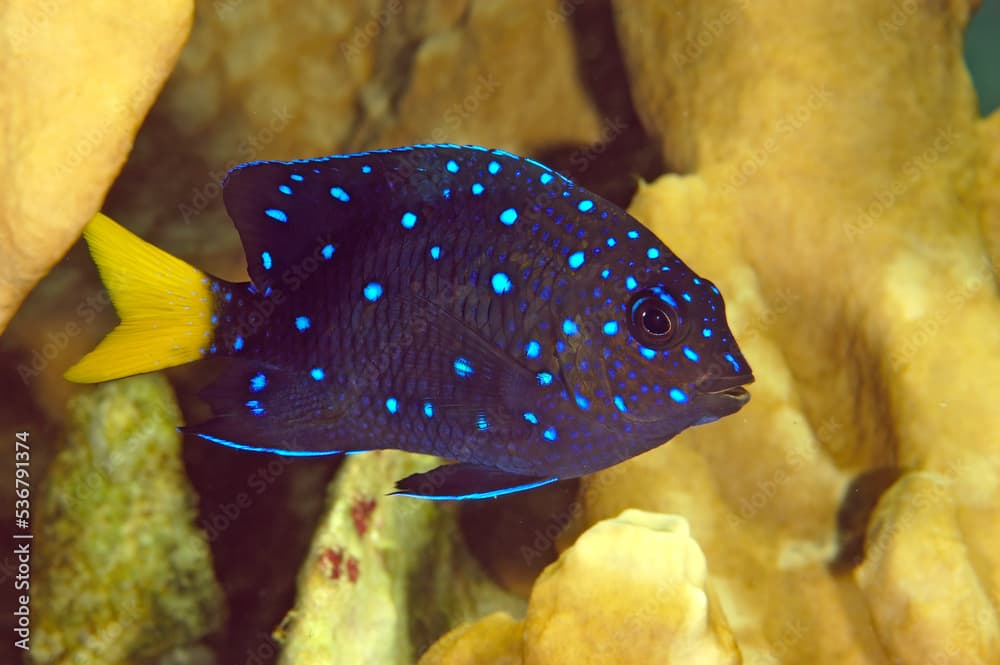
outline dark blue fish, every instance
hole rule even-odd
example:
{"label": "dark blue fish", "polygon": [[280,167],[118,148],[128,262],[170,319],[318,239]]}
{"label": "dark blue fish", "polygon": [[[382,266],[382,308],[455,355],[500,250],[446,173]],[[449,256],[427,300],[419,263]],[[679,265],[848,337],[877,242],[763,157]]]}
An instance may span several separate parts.
{"label": "dark blue fish", "polygon": [[183,430],[225,446],[290,455],[317,455],[391,448],[438,455],[458,462],[398,482],[402,494],[433,498],[487,498],[597,471],[658,446],[686,428],[732,414],[747,402],[752,373],[729,331],[719,290],[698,276],[631,215],[534,160],[476,147],[426,145],[292,162],[256,162],[233,168],[224,184],[224,201],[242,239],[252,283],[234,284],[210,277],[138,239],[101,215],[88,226],[85,234],[124,323],[66,375],[74,381],[99,381],[216,355],[229,359],[223,375],[205,393],[216,417]]}

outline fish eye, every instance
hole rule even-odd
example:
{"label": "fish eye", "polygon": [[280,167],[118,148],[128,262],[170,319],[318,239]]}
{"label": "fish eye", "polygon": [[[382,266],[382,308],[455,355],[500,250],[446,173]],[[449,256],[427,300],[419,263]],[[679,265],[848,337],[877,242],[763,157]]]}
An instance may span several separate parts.
{"label": "fish eye", "polygon": [[660,349],[667,347],[673,338],[678,327],[678,315],[676,301],[668,294],[661,289],[657,288],[641,292],[635,296],[630,306],[630,333],[643,345],[651,348]]}

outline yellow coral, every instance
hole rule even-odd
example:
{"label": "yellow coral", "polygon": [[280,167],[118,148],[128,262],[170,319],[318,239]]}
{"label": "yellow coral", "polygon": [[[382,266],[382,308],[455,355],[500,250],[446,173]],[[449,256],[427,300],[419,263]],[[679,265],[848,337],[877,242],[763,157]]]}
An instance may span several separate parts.
{"label": "yellow coral", "polygon": [[0,153],[0,180],[6,184],[0,201],[0,246],[5,247],[5,259],[0,267],[0,331],[28,292],[76,240],[84,224],[95,214],[131,148],[133,137],[173,64],[189,30],[193,11],[191,0],[136,4],[119,0],[103,0],[85,3],[41,3],[28,0],[8,0],[0,9],[0,120],[5,146]]}

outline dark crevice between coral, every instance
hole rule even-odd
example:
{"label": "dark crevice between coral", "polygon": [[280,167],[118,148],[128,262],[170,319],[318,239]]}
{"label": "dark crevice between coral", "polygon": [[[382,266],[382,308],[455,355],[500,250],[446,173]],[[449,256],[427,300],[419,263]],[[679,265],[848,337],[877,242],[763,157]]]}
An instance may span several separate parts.
{"label": "dark crevice between coral", "polygon": [[[211,548],[216,577],[225,594],[228,615],[223,630],[205,640],[216,653],[218,663],[251,662],[266,665],[276,662],[280,647],[271,635],[295,603],[296,581],[324,507],[327,485],[341,461],[338,457],[297,458],[267,454],[254,454],[206,442],[190,435],[184,440],[184,460],[188,475],[200,500],[195,524],[204,531]],[[207,406],[197,397],[199,387],[209,382],[214,368],[211,361],[203,361],[197,371],[169,370],[186,422],[198,422],[209,416]]]}
{"label": "dark crevice between coral", "polygon": [[[389,17],[378,38],[372,80],[361,89],[354,125],[348,133],[349,139],[345,150],[353,152],[388,146],[379,146],[376,139],[385,132],[386,127],[397,124],[398,110],[402,99],[410,87],[417,53],[429,36],[425,34],[411,34],[412,25],[408,25],[405,10],[400,10],[394,14],[390,12],[393,3],[385,2],[381,8],[382,15]],[[374,117],[364,105],[364,98],[369,95],[389,97],[385,113]],[[461,22],[467,21],[469,11],[468,6],[460,18]],[[388,27],[388,21],[399,22],[400,26]]]}
{"label": "dark crevice between coral", "polygon": [[620,206],[627,207],[637,190],[639,178],[650,180],[663,174],[666,170],[658,142],[649,136],[642,125],[632,100],[628,74],[614,24],[614,18],[610,0],[582,0],[560,4],[562,14],[553,14],[550,20],[566,20],[573,34],[578,76],[601,118],[601,137],[597,143],[546,147],[537,154],[538,159]]}
{"label": "dark crevice between coral", "polygon": [[863,562],[866,536],[875,507],[882,496],[902,475],[903,471],[897,467],[877,467],[863,472],[854,478],[845,491],[837,516],[838,552],[828,566],[832,574],[837,575],[848,573]]}

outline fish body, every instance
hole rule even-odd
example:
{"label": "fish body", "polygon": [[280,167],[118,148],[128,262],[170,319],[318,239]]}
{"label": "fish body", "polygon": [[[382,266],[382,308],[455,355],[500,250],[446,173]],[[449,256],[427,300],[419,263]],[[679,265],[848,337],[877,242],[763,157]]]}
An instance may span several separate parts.
{"label": "fish body", "polygon": [[[183,429],[206,440],[247,449],[300,456],[392,448],[438,455],[458,462],[399,481],[400,493],[430,498],[477,498],[497,495],[598,471],[662,444],[684,429],[734,413],[747,401],[752,374],[728,327],[719,290],[694,272],[630,214],[537,162],[499,150],[433,144],[291,162],[256,162],[233,168],[223,186],[224,201],[243,241],[251,283],[231,283],[211,277],[152,247],[148,265],[169,264],[163,275],[187,274],[181,285],[166,285],[175,301],[145,319],[158,322],[154,345],[137,336],[105,342],[66,375],[76,381],[102,380],[210,356],[227,358],[224,374],[204,393],[215,417]],[[125,326],[137,327],[141,305],[120,305],[113,271],[127,271],[122,250],[107,249],[125,231],[105,218],[85,232]],[[164,285],[142,286],[149,295]]]}

